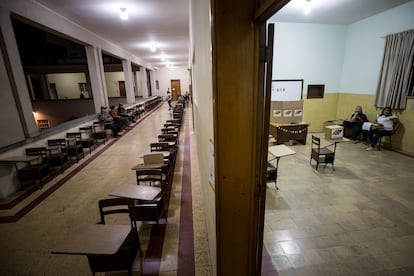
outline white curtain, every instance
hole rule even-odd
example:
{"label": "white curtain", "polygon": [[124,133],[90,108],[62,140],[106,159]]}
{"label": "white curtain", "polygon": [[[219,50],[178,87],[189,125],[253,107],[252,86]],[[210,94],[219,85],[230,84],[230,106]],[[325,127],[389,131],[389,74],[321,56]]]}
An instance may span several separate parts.
{"label": "white curtain", "polygon": [[414,45],[414,29],[399,33],[387,35],[386,40],[382,66],[378,84],[375,105],[378,107],[384,107],[388,106],[394,109],[405,109],[406,105],[406,99],[409,92],[411,79],[413,75]]}

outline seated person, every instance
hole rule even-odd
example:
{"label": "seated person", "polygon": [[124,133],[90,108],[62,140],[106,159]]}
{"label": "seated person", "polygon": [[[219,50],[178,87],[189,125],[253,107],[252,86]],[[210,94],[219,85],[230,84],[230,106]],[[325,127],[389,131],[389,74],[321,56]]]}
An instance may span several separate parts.
{"label": "seated person", "polygon": [[104,129],[111,129],[113,133],[113,137],[115,137],[120,136],[119,132],[121,131],[121,128],[117,125],[114,123],[114,120],[111,115],[107,112],[107,108],[105,107],[101,107],[101,112],[98,117],[99,120],[103,123],[104,127]]}
{"label": "seated person", "polygon": [[362,111],[362,107],[360,106],[356,106],[355,111],[351,116],[352,130],[352,134],[351,139],[353,144],[357,143],[357,137],[360,135],[361,131],[363,136],[362,138],[362,142],[366,143],[367,141],[367,131],[362,129],[362,126],[364,122],[368,122],[369,121],[367,117]]}
{"label": "seated person", "polygon": [[390,134],[393,132],[394,124],[398,122],[398,120],[397,116],[393,115],[392,116],[392,111],[390,107],[385,107],[380,115],[378,115],[376,121],[377,125],[369,131],[370,142],[371,140],[370,146],[365,150],[369,151],[373,150],[378,142],[381,136],[383,136],[386,134]]}
{"label": "seated person", "polygon": [[123,129],[129,126],[130,122],[126,117],[121,117],[118,113],[115,108],[115,106],[110,106],[110,109],[109,114],[113,117],[115,124],[119,125]]}
{"label": "seated person", "polygon": [[128,114],[123,106],[123,104],[119,103],[117,113],[118,111],[119,116],[127,118],[130,122],[134,122],[136,121],[134,116]]}

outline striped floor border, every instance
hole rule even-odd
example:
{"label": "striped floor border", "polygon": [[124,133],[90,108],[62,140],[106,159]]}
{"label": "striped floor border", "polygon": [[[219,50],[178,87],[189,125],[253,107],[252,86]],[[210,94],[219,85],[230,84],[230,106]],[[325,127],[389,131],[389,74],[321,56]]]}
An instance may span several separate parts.
{"label": "striped floor border", "polygon": [[[177,275],[195,275],[194,248],[193,226],[192,213],[191,180],[191,169],[190,152],[189,129],[188,122],[184,114],[184,120],[186,125],[185,130],[183,146],[183,168],[180,215],[180,221],[178,259]],[[142,275],[159,275],[164,241],[167,224],[165,222],[159,225],[159,227],[153,226],[150,237],[142,268]],[[171,188],[171,185],[168,185],[166,192],[166,207],[168,211]],[[174,174],[172,177],[169,183],[173,183]]]}

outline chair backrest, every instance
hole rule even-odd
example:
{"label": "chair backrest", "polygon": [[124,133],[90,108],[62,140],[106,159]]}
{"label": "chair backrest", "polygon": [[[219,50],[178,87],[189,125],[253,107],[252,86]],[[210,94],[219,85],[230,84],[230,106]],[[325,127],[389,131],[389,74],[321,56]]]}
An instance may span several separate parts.
{"label": "chair backrest", "polygon": [[33,148],[26,148],[25,151],[27,156],[38,156],[41,158],[42,162],[43,163],[47,163],[48,159],[48,152],[46,148],[47,147],[35,147]]}
{"label": "chair backrest", "polygon": [[81,133],[83,139],[85,136],[90,137],[94,130],[94,126],[84,126],[79,128],[79,132]]}
{"label": "chair backrest", "polygon": [[163,164],[164,162],[164,155],[161,153],[153,153],[149,154],[145,154],[143,157],[144,163],[145,165],[158,164]]}
{"label": "chair backrest", "polygon": [[158,140],[161,142],[169,142],[167,141],[173,142],[177,142],[177,137],[171,134],[163,134],[158,136]]}
{"label": "chair backrest", "polygon": [[93,128],[92,126],[93,132],[100,132],[105,131],[104,126],[104,124],[100,121],[94,121],[93,124]]}
{"label": "chair backrest", "polygon": [[316,148],[319,153],[320,145],[320,138],[313,135],[312,136],[312,149],[315,149],[316,151]]}
{"label": "chair backrest", "polygon": [[47,140],[48,147],[49,146],[59,146],[63,148],[67,147],[66,146],[66,140],[63,138],[59,138],[61,139],[53,139]]}
{"label": "chair backrest", "polygon": [[397,117],[395,120],[394,118],[393,125],[393,130],[392,132],[394,133],[398,130],[401,125],[401,123],[399,119]]}
{"label": "chair backrest", "polygon": [[168,151],[170,150],[169,145],[167,142],[160,142],[158,143],[151,143],[150,146],[151,152],[156,151]]}
{"label": "chair backrest", "polygon": [[160,186],[162,190],[164,190],[163,175],[163,173],[161,169],[144,169],[142,170],[137,170],[136,173],[137,181],[137,185],[149,183],[151,186],[155,183],[160,183]]}
{"label": "chair backrest", "polygon": [[133,199],[125,198],[110,198],[108,199],[103,199],[98,201],[98,203],[100,214],[100,219],[101,219],[99,223],[104,224],[105,224],[105,216],[115,214],[128,214],[130,219],[131,225],[131,227],[135,228],[137,227],[136,225],[134,213],[134,201]]}
{"label": "chair backrest", "polygon": [[164,128],[162,129],[161,130],[162,134],[167,134],[178,135],[178,133],[175,128]]}
{"label": "chair backrest", "polygon": [[66,138],[70,138],[78,140],[82,139],[81,138],[81,133],[79,132],[69,132],[67,133],[66,134]]}

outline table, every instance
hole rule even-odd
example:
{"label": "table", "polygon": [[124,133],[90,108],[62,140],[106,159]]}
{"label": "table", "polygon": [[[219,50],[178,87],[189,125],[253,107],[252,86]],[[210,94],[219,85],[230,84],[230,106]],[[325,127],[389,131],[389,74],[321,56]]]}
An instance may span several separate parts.
{"label": "table", "polygon": [[337,144],[343,142],[349,142],[350,140],[349,138],[341,137],[343,138],[333,139],[324,138],[325,141],[329,143],[328,145],[324,145],[327,143],[321,143],[321,147],[326,147],[332,145],[334,145],[336,147]]}
{"label": "table", "polygon": [[155,151],[143,154],[141,157],[142,158],[144,158],[145,155],[158,154],[163,154],[163,156],[166,160],[167,159],[170,157],[170,151],[168,150],[164,151]]}
{"label": "table", "polygon": [[116,188],[116,189],[109,194],[110,196],[114,196],[126,198],[127,198],[150,201],[157,197],[161,192],[161,189],[159,188],[149,186],[145,186],[129,184],[125,184]]}
{"label": "table", "polygon": [[273,155],[275,158],[269,161],[270,162],[274,160],[276,160],[276,164],[274,165],[273,165],[275,169],[275,185],[276,189],[278,189],[277,182],[277,178],[278,166],[280,158],[282,157],[291,155],[296,154],[296,152],[290,148],[284,145],[278,145],[270,147],[269,148],[269,153]]}
{"label": "table", "polygon": [[165,164],[145,164],[141,163],[143,164],[138,164],[133,167],[132,170],[138,170],[155,169],[162,169],[164,165]]}
{"label": "table", "polygon": [[35,160],[41,157],[39,156],[32,156],[28,155],[30,156],[12,156],[8,157],[0,158],[0,162],[12,162],[17,163],[21,162],[30,163],[30,162]]}
{"label": "table", "polygon": [[307,123],[282,124],[274,123],[270,123],[269,133],[275,138],[276,142],[276,144],[281,144],[285,142],[289,142],[291,140],[295,140],[305,145],[306,143],[307,133],[309,124]]}
{"label": "table", "polygon": [[55,245],[50,253],[59,254],[88,255],[110,255],[116,253],[131,230],[131,225],[119,225],[97,224],[88,224],[86,225],[81,225],[70,232],[60,241]]}

